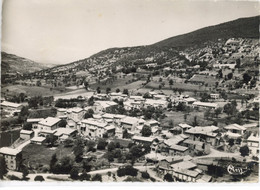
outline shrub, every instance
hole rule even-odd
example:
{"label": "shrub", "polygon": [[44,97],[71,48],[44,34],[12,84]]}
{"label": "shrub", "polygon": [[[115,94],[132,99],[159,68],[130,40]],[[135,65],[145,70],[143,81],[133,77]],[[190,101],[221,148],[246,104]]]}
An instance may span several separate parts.
{"label": "shrub", "polygon": [[151,178],[150,177],[149,173],[147,172],[142,172],[141,174],[142,178],[147,179]]}
{"label": "shrub", "polygon": [[102,182],[102,176],[100,174],[96,174],[96,175],[92,177],[92,181],[98,181]]}
{"label": "shrub", "polygon": [[70,172],[70,175],[71,179],[77,179],[78,177],[78,169],[75,167],[73,167]]}
{"label": "shrub", "polygon": [[137,176],[138,170],[134,168],[130,165],[127,165],[129,166],[122,167],[117,170],[117,174],[119,177],[127,175],[133,176]]}
{"label": "shrub", "polygon": [[174,181],[172,175],[168,173],[164,176],[164,180],[168,182],[173,182]]}
{"label": "shrub", "polygon": [[34,181],[44,181],[46,180],[42,177],[44,176],[38,175],[34,178]]}

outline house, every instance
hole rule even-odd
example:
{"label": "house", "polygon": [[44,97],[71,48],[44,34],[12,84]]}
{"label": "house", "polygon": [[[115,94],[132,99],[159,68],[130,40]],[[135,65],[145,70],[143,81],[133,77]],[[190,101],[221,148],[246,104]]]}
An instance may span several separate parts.
{"label": "house", "polygon": [[123,128],[131,131],[135,130],[136,126],[141,125],[143,125],[145,122],[145,120],[134,117],[126,117],[122,119],[120,124]]}
{"label": "house", "polygon": [[3,156],[5,159],[6,164],[8,169],[13,170],[18,170],[22,161],[22,150],[10,148],[11,147],[3,147],[1,148],[0,149],[0,156]]}
{"label": "house", "polygon": [[176,126],[179,127],[181,129],[182,133],[183,133],[187,130],[193,127],[185,123],[181,123]]}
{"label": "house", "polygon": [[99,112],[106,111],[107,109],[117,105],[117,103],[112,101],[95,101],[93,108],[94,112]]}
{"label": "house", "polygon": [[204,102],[194,102],[192,105],[193,107],[202,108],[216,109],[220,106],[216,103]]}
{"label": "house", "polygon": [[111,125],[109,125],[105,127],[105,133],[106,133],[108,137],[114,136],[115,134],[115,128],[116,130],[115,126]]}
{"label": "house", "polygon": [[23,104],[19,104],[7,101],[2,101],[0,105],[1,105],[1,109],[3,109],[7,112],[14,113],[20,113],[21,110],[23,106],[21,105]]}
{"label": "house", "polygon": [[84,109],[77,107],[73,108],[71,108],[67,110],[67,115],[68,119],[70,119],[76,122],[78,122],[82,120],[83,119],[86,112]]}
{"label": "house", "polygon": [[20,138],[24,140],[28,140],[32,138],[34,136],[34,132],[30,130],[21,130],[20,133]]}
{"label": "house", "polygon": [[121,139],[123,138],[123,129],[118,127],[117,127],[115,131],[115,137]]}
{"label": "house", "polygon": [[145,124],[151,127],[151,128],[155,127],[159,127],[160,126],[160,122],[159,122],[155,120],[150,120],[145,123]]}
{"label": "house", "polygon": [[146,99],[144,103],[144,105],[146,108],[150,106],[158,108],[161,108],[166,109],[168,105],[168,102],[164,100],[158,100],[150,99]]}
{"label": "house", "polygon": [[246,130],[246,128],[242,126],[235,123],[236,124],[231,124],[227,126],[226,126],[223,128],[232,133],[234,133],[238,134],[243,135]]}
{"label": "house", "polygon": [[41,137],[47,137],[47,136],[52,138],[53,137],[54,137],[55,132],[56,134],[56,130],[42,130],[38,132],[38,136]]}
{"label": "house", "polygon": [[39,137],[41,136],[37,137],[34,137],[30,140],[32,145],[33,144],[43,145],[44,141],[45,143],[46,138],[44,137]]}
{"label": "house", "polygon": [[122,94],[121,92],[116,93],[118,92],[113,92],[109,94],[110,98],[110,100],[116,100],[117,99],[119,101],[123,101],[121,100],[125,101],[127,99],[127,95],[126,94]]}
{"label": "house", "polygon": [[42,131],[43,130],[54,130],[58,128],[58,124],[60,123],[61,119],[52,117],[47,117],[47,118],[42,120],[38,122],[38,125],[36,130]]}
{"label": "house", "polygon": [[189,153],[189,152],[188,148],[180,145],[171,145],[169,148],[169,155],[173,156],[177,155],[182,156],[188,155]]}
{"label": "house", "polygon": [[26,122],[29,123],[33,124],[32,125],[32,129],[37,129],[38,127],[38,123],[45,118],[28,118]]}
{"label": "house", "polygon": [[157,139],[154,137],[150,137],[136,136],[136,135],[132,137],[132,139],[134,142],[135,143],[140,144],[138,143],[142,144],[145,144],[150,145]]}
{"label": "house", "polygon": [[211,99],[219,99],[220,98],[220,94],[215,94],[211,93],[210,96]]}
{"label": "house", "polygon": [[103,136],[105,133],[106,132],[105,127],[108,126],[107,122],[100,121],[93,119],[85,119],[81,121],[81,125],[79,131],[81,133],[84,135],[86,135],[92,137],[103,137]]}
{"label": "house", "polygon": [[196,182],[197,179],[200,173],[200,172],[194,170],[180,169],[176,169],[174,170],[173,171],[173,176],[180,180],[188,182]]}
{"label": "house", "polygon": [[209,144],[199,141],[195,140],[187,139],[182,142],[182,145],[188,147],[189,149],[189,155],[194,155],[199,152],[206,153],[204,154],[209,154],[210,152],[210,148]]}
{"label": "house", "polygon": [[218,133],[219,128],[215,126],[211,125],[213,126],[207,126],[199,127],[199,126],[191,128],[185,131],[185,134],[189,136],[189,139],[194,140],[196,140],[209,143],[210,144],[213,146],[218,146],[219,144],[220,143],[218,137],[217,139]]}
{"label": "house", "polygon": [[77,133],[77,130],[76,129],[64,128],[59,128],[55,130],[56,132],[54,133],[54,137],[55,136],[59,139],[63,141],[64,140],[70,137],[75,137]]}
{"label": "house", "polygon": [[248,146],[248,147],[250,151],[250,155],[256,156],[259,157],[259,136],[254,136],[252,133],[251,136],[250,135],[246,141]]}

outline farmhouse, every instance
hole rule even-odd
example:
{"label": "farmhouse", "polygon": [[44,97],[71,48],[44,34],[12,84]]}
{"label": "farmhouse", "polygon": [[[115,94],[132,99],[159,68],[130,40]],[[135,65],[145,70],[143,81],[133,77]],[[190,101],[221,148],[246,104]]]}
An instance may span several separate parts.
{"label": "farmhouse", "polygon": [[83,121],[82,119],[81,125],[79,131],[81,133],[88,136],[95,137],[103,137],[103,136],[105,133],[106,132],[105,127],[108,125],[107,122],[101,122],[94,119],[84,119]]}
{"label": "farmhouse", "polygon": [[236,124],[233,124],[226,126],[223,128],[232,133],[234,133],[238,134],[243,135],[246,130],[246,128],[240,125]]}
{"label": "farmhouse", "polygon": [[217,103],[203,102],[194,102],[192,105],[193,107],[204,108],[217,109],[219,107]]}
{"label": "farmhouse", "polygon": [[259,136],[254,136],[252,133],[250,137],[249,135],[249,137],[246,141],[249,148],[250,152],[251,155],[259,157]]}
{"label": "farmhouse", "polygon": [[0,105],[1,105],[1,109],[3,109],[8,112],[17,113],[19,113],[21,110],[23,106],[21,105],[23,104],[12,103],[14,102],[2,101]]}
{"label": "farmhouse", "polygon": [[58,128],[58,124],[59,124],[61,120],[58,118],[51,117],[47,117],[47,118],[40,121],[39,122],[37,128],[37,130],[54,130]]}
{"label": "farmhouse", "polygon": [[7,147],[4,147],[0,148],[0,156],[3,156],[5,158],[6,164],[8,168],[8,169],[13,170],[18,170],[22,161],[22,151],[20,150]]}

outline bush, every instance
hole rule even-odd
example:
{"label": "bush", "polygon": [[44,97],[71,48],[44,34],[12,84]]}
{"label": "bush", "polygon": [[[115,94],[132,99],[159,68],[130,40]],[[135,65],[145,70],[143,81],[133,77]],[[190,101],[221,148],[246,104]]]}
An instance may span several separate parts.
{"label": "bush", "polygon": [[164,176],[164,180],[168,182],[173,182],[174,181],[172,175],[168,173]]}
{"label": "bush", "polygon": [[149,173],[147,172],[142,172],[141,174],[142,178],[147,179],[151,178],[150,177]]}
{"label": "bush", "polygon": [[34,181],[44,181],[46,180],[42,177],[44,176],[38,175],[34,178]]}
{"label": "bush", "polygon": [[100,174],[96,174],[96,175],[92,177],[92,181],[98,181],[102,182],[102,176]]}
{"label": "bush", "polygon": [[14,180],[17,181],[22,180],[20,178],[14,175],[11,175],[6,177],[10,180]]}
{"label": "bush", "polygon": [[117,175],[120,177],[127,175],[133,176],[137,176],[138,170],[134,168],[130,165],[127,166],[123,167],[122,167],[117,170]]}
{"label": "bush", "polygon": [[78,179],[78,169],[75,167],[73,167],[70,172],[70,175],[71,179]]}

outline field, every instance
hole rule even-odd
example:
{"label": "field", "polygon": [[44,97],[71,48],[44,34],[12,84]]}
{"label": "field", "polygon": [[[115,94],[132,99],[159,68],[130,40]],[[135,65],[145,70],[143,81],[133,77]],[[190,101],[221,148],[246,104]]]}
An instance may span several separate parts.
{"label": "field", "polygon": [[197,116],[197,120],[199,124],[200,125],[204,126],[212,124],[212,122],[204,119],[204,112],[196,111],[190,112],[188,116],[187,114],[187,118],[185,122],[184,116],[184,112],[170,111],[165,112],[165,113],[167,117],[165,118],[161,121],[161,126],[168,126],[170,121],[172,121],[174,125],[175,126],[180,123],[186,123],[190,125],[191,125],[194,120],[194,117]]}
{"label": "field", "polygon": [[41,165],[47,165],[49,166],[51,158],[54,153],[56,153],[58,159],[59,158],[66,156],[70,156],[74,157],[74,155],[72,151],[72,148],[67,148],[62,145],[60,145],[57,147],[53,148],[49,148],[43,145],[30,144],[24,148],[22,152],[23,155],[23,159],[25,159],[24,163],[27,165],[28,165],[37,170],[37,168]]}
{"label": "field", "polygon": [[56,94],[61,93],[61,91],[56,89],[50,90],[50,88],[49,87],[45,87],[41,86],[41,87],[36,86],[32,86],[14,85],[8,85],[10,86],[2,87],[1,90],[1,94],[4,98],[5,95],[20,95],[18,94],[23,93],[27,95],[28,96],[52,96]]}

